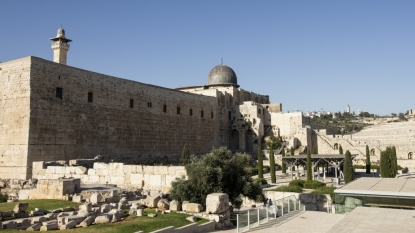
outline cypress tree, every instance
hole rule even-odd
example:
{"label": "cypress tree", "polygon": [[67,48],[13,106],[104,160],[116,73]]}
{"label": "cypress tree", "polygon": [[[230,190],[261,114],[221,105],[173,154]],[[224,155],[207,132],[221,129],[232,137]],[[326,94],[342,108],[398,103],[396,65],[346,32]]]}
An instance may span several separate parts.
{"label": "cypress tree", "polygon": [[276,183],[275,165],[274,153],[273,146],[271,143],[269,155],[270,157],[270,169],[271,183]]}
{"label": "cypress tree", "polygon": [[285,156],[285,149],[282,149],[282,173],[286,173],[286,165],[283,159]]}
{"label": "cypress tree", "polygon": [[343,149],[341,145],[339,147],[339,154],[343,154]]}
{"label": "cypress tree", "polygon": [[[293,156],[294,154],[294,149],[292,146],[290,149],[290,155]],[[291,168],[293,172],[294,170],[295,172],[295,166],[294,166]]]}
{"label": "cypress tree", "polygon": [[262,155],[261,140],[259,140],[258,143],[258,178],[263,178],[263,160]]}
{"label": "cypress tree", "polygon": [[190,163],[190,152],[187,146],[187,144],[184,144],[184,146],[182,150],[181,159],[181,164],[184,166]]}
{"label": "cypress tree", "polygon": [[345,154],[344,164],[343,166],[344,176],[344,180],[346,184],[350,182],[354,179],[353,168],[353,162],[351,156],[351,154],[348,149]]}
{"label": "cypress tree", "polygon": [[386,157],[386,151],[381,151],[380,158],[380,173],[381,177],[386,177],[386,173],[387,167],[385,166],[386,162],[385,163]]}
{"label": "cypress tree", "polygon": [[311,181],[312,179],[312,169],[311,158],[311,154],[310,150],[308,150],[307,155],[307,165],[306,163],[307,169],[307,181]]}
{"label": "cypress tree", "polygon": [[366,145],[366,173],[369,174],[370,174],[371,165],[370,158],[370,154],[368,145]]}
{"label": "cypress tree", "polygon": [[396,177],[396,176],[398,172],[398,166],[397,161],[396,148],[394,145],[391,149],[391,166],[392,174],[391,174],[393,178]]}

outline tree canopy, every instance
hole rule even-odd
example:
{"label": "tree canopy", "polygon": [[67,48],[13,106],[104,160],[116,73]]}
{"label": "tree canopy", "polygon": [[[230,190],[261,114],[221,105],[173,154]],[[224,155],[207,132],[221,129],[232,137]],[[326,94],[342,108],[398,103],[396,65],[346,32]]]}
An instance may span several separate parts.
{"label": "tree canopy", "polygon": [[220,192],[228,194],[231,202],[236,208],[240,207],[242,203],[241,194],[249,198],[258,202],[264,202],[265,198],[259,183],[254,182],[251,177],[251,168],[253,161],[250,155],[238,153],[232,154],[232,152],[225,147],[214,149],[209,153],[201,157],[191,156],[191,162],[185,166],[188,178],[178,178],[172,182],[172,188],[170,192],[170,197],[181,202],[188,201],[198,203],[206,206],[206,198],[208,194]]}

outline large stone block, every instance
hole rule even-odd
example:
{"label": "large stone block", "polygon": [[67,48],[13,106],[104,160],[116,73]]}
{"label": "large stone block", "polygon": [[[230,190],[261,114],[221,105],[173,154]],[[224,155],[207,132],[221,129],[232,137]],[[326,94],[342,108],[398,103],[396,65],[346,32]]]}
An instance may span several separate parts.
{"label": "large stone block", "polygon": [[169,207],[171,211],[181,211],[181,203],[179,201],[175,200],[173,200],[172,202],[171,200]]}
{"label": "large stone block", "polygon": [[26,212],[27,209],[29,205],[28,203],[19,203],[15,205],[14,210],[13,208],[14,213],[17,213]]}
{"label": "large stone block", "polygon": [[161,210],[169,210],[170,203],[169,202],[167,199],[160,199],[157,204],[157,208]]}
{"label": "large stone block", "polygon": [[140,188],[142,187],[143,179],[143,175],[141,174],[131,174],[130,177],[130,183],[133,185],[137,185],[139,189]]}
{"label": "large stone block", "polygon": [[151,175],[150,178],[150,184],[153,186],[161,186],[162,184],[162,182],[161,175]]}
{"label": "large stone block", "polygon": [[80,227],[85,227],[89,226],[94,222],[95,218],[96,217],[90,216],[88,217],[78,225],[82,226]]}
{"label": "large stone block", "polygon": [[110,223],[112,219],[113,215],[114,214],[103,214],[96,216],[95,221],[96,224]]}
{"label": "large stone block", "polygon": [[207,195],[206,202],[206,212],[209,213],[217,214],[222,213],[228,210],[229,208],[229,198],[228,194],[224,193],[214,193]]}
{"label": "large stone block", "polygon": [[158,196],[150,196],[148,197],[147,198],[142,200],[142,204],[145,205],[150,208],[156,208],[157,206],[158,201],[162,198]]}
{"label": "large stone block", "polygon": [[96,192],[92,194],[90,198],[90,202],[94,204],[95,204],[99,203],[103,201],[103,199],[102,195]]}
{"label": "large stone block", "polygon": [[92,211],[92,204],[90,203],[86,203],[84,204],[79,206],[79,211],[83,211],[88,213],[88,212]]}
{"label": "large stone block", "polygon": [[195,203],[187,203],[186,206],[186,212],[193,213],[199,213],[203,211],[203,206],[201,204]]}

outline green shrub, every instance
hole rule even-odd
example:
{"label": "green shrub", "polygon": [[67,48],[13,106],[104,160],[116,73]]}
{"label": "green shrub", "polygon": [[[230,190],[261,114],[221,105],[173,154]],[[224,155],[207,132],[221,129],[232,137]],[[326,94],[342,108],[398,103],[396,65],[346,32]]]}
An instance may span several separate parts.
{"label": "green shrub", "polygon": [[336,187],[329,186],[327,187],[320,187],[312,191],[311,193],[316,194],[330,194],[332,200],[334,201],[334,189],[335,191]]}
{"label": "green shrub", "polygon": [[263,185],[267,184],[267,181],[263,178],[257,178],[253,180],[255,181],[253,182],[260,183]]}
{"label": "green shrub", "polygon": [[267,190],[270,191],[287,192],[291,192],[302,193],[302,191],[303,191],[301,187],[297,186],[291,186],[283,185],[281,186],[280,186],[272,190]]}
{"label": "green shrub", "polygon": [[7,202],[8,198],[8,195],[6,194],[1,194],[0,192],[0,202]]}
{"label": "green shrub", "polygon": [[304,183],[306,182],[305,180],[297,179],[298,180],[293,180],[289,182],[289,186],[297,186],[302,188],[304,187]]}
{"label": "green shrub", "polygon": [[254,175],[258,175],[258,167],[254,167],[250,168],[251,170],[251,175],[253,176]]}
{"label": "green shrub", "polygon": [[316,180],[310,180],[312,181],[307,181],[305,182],[303,187],[306,189],[317,189],[317,188],[326,186],[326,184]]}

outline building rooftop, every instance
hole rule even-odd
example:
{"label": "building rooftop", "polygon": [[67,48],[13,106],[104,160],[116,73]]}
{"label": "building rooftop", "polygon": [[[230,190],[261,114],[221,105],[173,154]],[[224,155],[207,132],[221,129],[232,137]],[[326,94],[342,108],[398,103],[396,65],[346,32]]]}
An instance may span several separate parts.
{"label": "building rooftop", "polygon": [[373,178],[365,177],[356,180],[334,191],[336,193],[347,193],[351,194],[372,195],[397,196],[415,197],[415,179],[407,179],[385,178]]}

